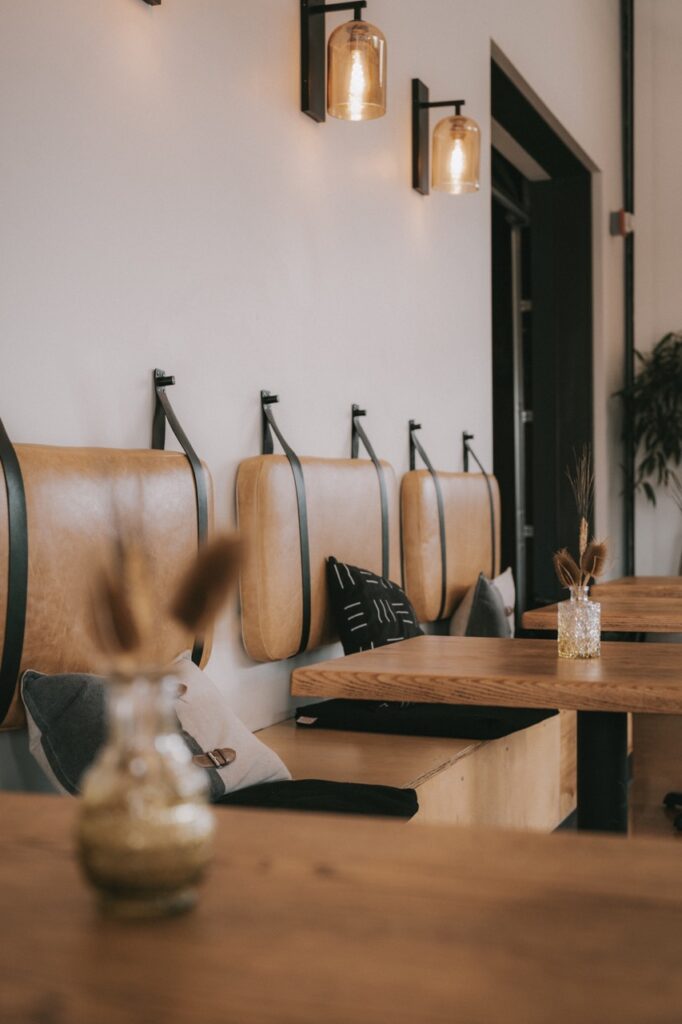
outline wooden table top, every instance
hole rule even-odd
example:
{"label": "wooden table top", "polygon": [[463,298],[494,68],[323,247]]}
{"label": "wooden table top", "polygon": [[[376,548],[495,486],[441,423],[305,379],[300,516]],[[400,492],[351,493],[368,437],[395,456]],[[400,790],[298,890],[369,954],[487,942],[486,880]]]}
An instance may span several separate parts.
{"label": "wooden table top", "polygon": [[595,598],[606,593],[613,594],[620,591],[625,596],[636,594],[640,596],[675,597],[682,597],[682,576],[631,576],[619,578],[594,585],[591,589],[591,595]]}
{"label": "wooden table top", "polygon": [[[601,603],[601,628],[606,631],[635,633],[640,632],[664,633],[682,632],[682,590],[678,596],[665,596],[662,592],[650,593],[640,593],[633,587],[628,589],[601,590],[593,595]],[[522,619],[523,626],[528,629],[557,630],[557,603],[524,612]]]}
{"label": "wooden table top", "polygon": [[555,640],[493,639],[434,636],[421,636],[392,645],[296,669],[292,675],[292,695],[307,696],[531,707],[551,707],[571,710],[618,711],[682,714],[682,645],[666,644],[603,643],[601,658],[586,660],[559,659]]}
{"label": "wooden table top", "polygon": [[678,1024],[682,999],[682,892],[677,884],[680,851],[674,842],[571,835],[541,836],[523,833],[406,825],[367,820],[219,808],[216,862],[194,913],[171,920],[134,924],[100,919],[77,869],[70,839],[76,803],[65,798],[1,794],[0,875],[3,913],[3,977],[0,1001],[2,1024],[37,1024],[48,1021],[87,1024],[401,1024],[487,1024],[496,1019],[512,1024],[605,1024]]}

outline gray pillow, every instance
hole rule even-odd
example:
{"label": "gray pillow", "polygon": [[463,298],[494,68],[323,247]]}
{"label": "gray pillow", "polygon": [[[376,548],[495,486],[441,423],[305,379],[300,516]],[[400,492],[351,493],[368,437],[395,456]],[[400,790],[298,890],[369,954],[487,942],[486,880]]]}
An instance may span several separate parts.
{"label": "gray pillow", "polygon": [[81,777],[93,761],[106,736],[105,699],[105,681],[93,676],[81,674],[50,676],[28,670],[22,675],[21,694],[26,711],[31,753],[54,786],[62,792],[75,795],[79,793]]}
{"label": "gray pillow", "polygon": [[450,635],[457,636],[508,638],[512,635],[504,603],[499,589],[481,572],[477,581],[468,591],[452,617],[449,630]]}
{"label": "gray pillow", "polygon": [[[81,674],[47,676],[27,669],[23,675],[21,685],[22,698],[26,709],[31,753],[57,790],[74,795],[80,793],[82,777],[94,760],[106,737],[106,682],[98,677]],[[179,659],[179,693],[175,706],[183,738],[196,762],[208,772],[211,801],[217,801],[227,793],[252,785],[291,779],[290,774],[279,757],[255,736],[235,715],[218,689],[204,673],[188,659]]]}

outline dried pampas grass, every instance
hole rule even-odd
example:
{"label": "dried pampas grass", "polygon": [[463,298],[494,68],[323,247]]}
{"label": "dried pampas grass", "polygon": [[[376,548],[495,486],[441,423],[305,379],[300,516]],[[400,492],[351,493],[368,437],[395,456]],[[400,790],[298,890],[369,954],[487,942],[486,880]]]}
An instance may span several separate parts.
{"label": "dried pampas grass", "polygon": [[117,538],[109,557],[96,575],[93,588],[92,613],[94,638],[110,672],[119,677],[130,677],[143,673],[151,675],[162,674],[166,667],[155,663],[156,640],[159,617],[164,611],[187,631],[188,638],[209,628],[227,600],[237,576],[241,553],[241,543],[236,535],[221,535],[204,545],[180,580],[166,607],[160,609],[151,585],[152,568],[143,547],[132,536],[120,534]]}
{"label": "dried pampas grass", "polygon": [[201,549],[194,563],[185,574],[170,605],[170,611],[173,617],[190,632],[204,632],[215,618],[228,597],[236,578],[241,556],[241,543],[237,535],[224,535],[209,543]]}
{"label": "dried pampas grass", "polygon": [[126,536],[119,535],[107,559],[97,574],[94,582],[92,606],[95,641],[101,652],[107,657],[118,674],[126,674],[135,663],[144,661],[147,656],[153,621],[153,599],[149,585],[150,569],[146,555],[138,542]]}
{"label": "dried pampas grass", "polygon": [[574,497],[578,514],[578,558],[577,562],[566,548],[560,550],[552,557],[556,575],[561,585],[567,588],[587,586],[591,580],[600,577],[606,569],[607,549],[606,541],[589,540],[589,520],[594,494],[594,474],[590,446],[584,445],[579,455],[574,453],[574,466],[567,469],[567,475]]}

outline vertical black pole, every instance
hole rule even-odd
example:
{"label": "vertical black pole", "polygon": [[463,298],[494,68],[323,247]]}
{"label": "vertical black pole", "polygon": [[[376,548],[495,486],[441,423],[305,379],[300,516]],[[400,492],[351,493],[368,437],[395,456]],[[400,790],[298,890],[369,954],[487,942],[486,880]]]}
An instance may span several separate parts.
{"label": "vertical black pole", "polygon": [[628,819],[627,714],[618,712],[582,712],[577,714],[577,817],[579,830],[601,831],[627,833]]}
{"label": "vertical black pole", "polygon": [[[624,422],[624,569],[627,576],[635,573],[635,531],[634,508],[635,450],[632,400],[629,394],[634,378],[634,235],[631,231],[624,237],[624,383],[626,394],[623,410]],[[621,65],[622,123],[623,203],[625,211],[634,214],[634,0],[621,0]]]}

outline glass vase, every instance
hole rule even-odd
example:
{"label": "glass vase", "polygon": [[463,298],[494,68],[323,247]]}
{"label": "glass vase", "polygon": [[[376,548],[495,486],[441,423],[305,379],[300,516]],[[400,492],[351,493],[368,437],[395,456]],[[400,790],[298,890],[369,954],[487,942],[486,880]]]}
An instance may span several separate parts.
{"label": "glass vase", "polygon": [[601,604],[589,599],[587,586],[570,587],[570,599],[558,604],[558,657],[573,659],[586,658],[595,658],[600,656],[601,625]]}
{"label": "glass vase", "polygon": [[108,738],[85,777],[77,828],[77,839],[80,862],[86,876],[98,893],[103,911],[118,917],[156,917],[188,910],[196,902],[196,888],[211,857],[214,819],[207,801],[208,784],[205,772],[192,762],[192,756],[179,732],[174,706],[178,683],[172,676],[160,679],[141,678],[112,682],[108,689]]}

